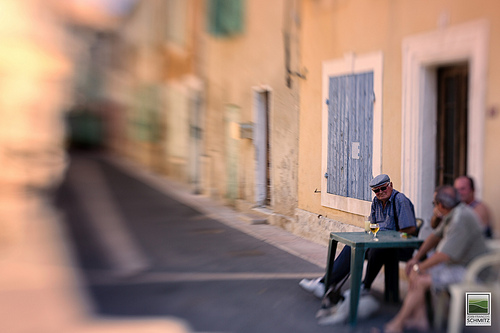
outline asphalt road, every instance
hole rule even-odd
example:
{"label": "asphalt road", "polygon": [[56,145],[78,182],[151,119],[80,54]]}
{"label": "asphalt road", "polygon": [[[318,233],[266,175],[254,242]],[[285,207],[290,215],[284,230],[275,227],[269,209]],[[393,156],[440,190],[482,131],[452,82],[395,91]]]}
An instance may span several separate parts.
{"label": "asphalt road", "polygon": [[[368,332],[374,327],[380,327],[397,312],[399,304],[385,304],[370,318],[360,321],[356,329],[346,325],[320,326],[315,317],[320,305],[320,300],[300,289],[298,283],[302,278],[320,276],[325,268],[220,221],[199,210],[179,201],[113,164],[98,154],[72,154],[66,179],[58,191],[56,204],[63,214],[63,219],[74,249],[76,261],[96,316],[119,318],[173,317],[185,321],[194,332],[272,332],[276,333],[305,332]],[[375,295],[380,301],[382,295]]]}

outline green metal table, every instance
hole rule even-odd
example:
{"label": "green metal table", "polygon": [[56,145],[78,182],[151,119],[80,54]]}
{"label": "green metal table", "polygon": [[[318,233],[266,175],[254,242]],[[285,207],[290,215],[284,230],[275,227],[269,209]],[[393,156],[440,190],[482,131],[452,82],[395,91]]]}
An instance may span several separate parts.
{"label": "green metal table", "polygon": [[364,261],[365,251],[370,248],[396,248],[411,247],[418,248],[424,241],[416,237],[402,238],[400,232],[396,231],[389,231],[383,230],[378,232],[377,237],[380,241],[375,241],[372,234],[368,234],[364,232],[332,232],[330,235],[329,247],[325,280],[327,288],[332,285],[331,277],[338,241],[351,247],[351,266],[350,270],[351,278],[350,306],[349,321],[352,327],[357,325],[357,314],[360,292],[361,281]]}

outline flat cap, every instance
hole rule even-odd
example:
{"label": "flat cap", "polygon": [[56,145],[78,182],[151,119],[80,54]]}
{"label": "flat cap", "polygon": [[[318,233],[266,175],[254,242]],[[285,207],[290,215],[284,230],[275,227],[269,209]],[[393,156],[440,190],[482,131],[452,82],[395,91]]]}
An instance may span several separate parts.
{"label": "flat cap", "polygon": [[370,181],[369,185],[371,188],[375,188],[380,186],[391,181],[388,175],[386,174],[381,174],[377,176]]}

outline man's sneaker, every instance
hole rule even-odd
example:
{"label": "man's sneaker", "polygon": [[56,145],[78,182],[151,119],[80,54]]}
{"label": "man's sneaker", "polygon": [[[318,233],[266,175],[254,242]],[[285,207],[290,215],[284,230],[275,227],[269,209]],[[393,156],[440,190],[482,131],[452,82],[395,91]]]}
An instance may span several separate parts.
{"label": "man's sneaker", "polygon": [[302,279],[299,283],[300,286],[305,290],[312,293],[317,297],[321,299],[324,295],[325,291],[325,287],[323,282],[321,282],[321,277],[314,279]]}

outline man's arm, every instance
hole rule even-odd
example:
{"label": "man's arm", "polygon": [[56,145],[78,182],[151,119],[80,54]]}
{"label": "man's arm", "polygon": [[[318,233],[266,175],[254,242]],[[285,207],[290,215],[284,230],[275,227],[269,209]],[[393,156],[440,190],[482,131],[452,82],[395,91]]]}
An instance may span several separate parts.
{"label": "man's arm", "polygon": [[446,254],[441,252],[436,252],[436,253],[419,264],[419,267],[420,271],[424,271],[438,264],[450,261],[450,257]]}
{"label": "man's arm", "polygon": [[477,205],[474,209],[474,210],[478,215],[480,218],[482,225],[485,227],[489,225],[490,219],[489,211],[485,204],[481,202],[481,203]]}
{"label": "man's arm", "polygon": [[430,268],[441,263],[448,262],[451,258],[446,254],[441,252],[437,252],[427,259],[420,263],[418,263],[418,271],[413,271],[413,266],[417,263],[413,263],[411,266],[407,267],[407,273],[410,279],[410,289],[414,284],[416,280],[417,284],[420,278],[429,279],[430,275],[426,274],[422,275],[419,274],[425,273]]}
{"label": "man's arm", "polygon": [[398,193],[394,199],[394,217],[395,221],[400,232],[404,232],[411,235],[416,235],[417,231],[415,213],[411,202],[403,193]]}
{"label": "man's arm", "polygon": [[415,226],[411,226],[403,229],[401,229],[398,231],[406,233],[410,235],[416,235],[417,228]]}
{"label": "man's arm", "polygon": [[407,275],[409,276],[413,265],[417,264],[429,251],[437,246],[441,239],[441,238],[436,235],[432,232],[426,239],[420,247],[416,254],[413,257],[413,258],[408,261],[405,270]]}
{"label": "man's arm", "polygon": [[437,246],[441,239],[441,237],[439,237],[433,233],[431,233],[425,240],[417,252],[414,256],[417,260],[421,260],[428,252]]}

